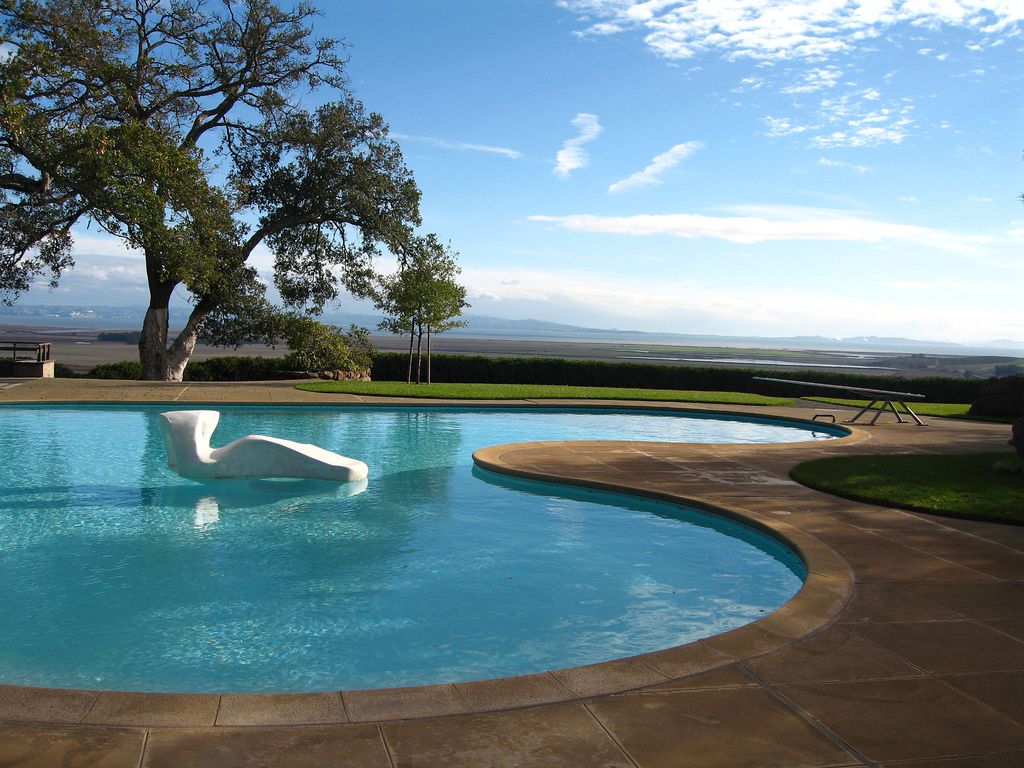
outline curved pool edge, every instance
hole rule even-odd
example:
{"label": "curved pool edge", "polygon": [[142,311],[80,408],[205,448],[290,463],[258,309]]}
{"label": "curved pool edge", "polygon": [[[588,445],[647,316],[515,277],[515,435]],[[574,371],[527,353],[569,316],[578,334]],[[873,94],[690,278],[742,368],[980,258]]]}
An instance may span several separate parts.
{"label": "curved pool edge", "polygon": [[[474,464],[490,471],[531,480],[625,494],[694,508],[738,522],[776,539],[796,552],[807,568],[807,578],[793,597],[767,616],[734,629],[683,645],[630,657],[552,672],[579,697],[614,694],[671,682],[676,679],[725,667],[774,651],[831,624],[839,615],[852,597],[855,575],[846,560],[816,537],[779,519],[681,492],[645,488],[627,482],[585,478],[557,472],[513,466],[502,458],[510,451],[534,448],[570,447],[578,443],[513,443],[479,449],[473,453]],[[758,448],[800,445],[798,444],[766,444]],[[611,441],[601,441],[604,446],[615,446]],[[624,440],[621,445],[636,445]],[[671,444],[646,443],[654,446]]]}
{"label": "curved pool edge", "polygon": [[[342,725],[352,723],[373,723],[509,711],[685,683],[686,678],[731,666],[776,651],[833,623],[853,595],[854,575],[846,561],[815,537],[783,521],[680,492],[656,491],[627,483],[583,479],[553,470],[526,469],[508,464],[500,457],[511,450],[533,447],[549,450],[568,449],[575,445],[609,441],[587,441],[583,443],[554,442],[506,444],[478,449],[472,456],[477,466],[496,472],[549,483],[576,485],[694,507],[740,522],[777,539],[793,549],[806,564],[808,575],[798,593],[780,608],[757,621],[691,643],[629,657],[588,665],[513,677],[408,687],[300,693],[158,693],[47,688],[0,685],[0,721],[12,707],[18,712],[17,720],[62,725],[108,725],[145,727]],[[794,447],[808,443],[766,444],[759,448]],[[643,443],[646,447],[671,444]]]}

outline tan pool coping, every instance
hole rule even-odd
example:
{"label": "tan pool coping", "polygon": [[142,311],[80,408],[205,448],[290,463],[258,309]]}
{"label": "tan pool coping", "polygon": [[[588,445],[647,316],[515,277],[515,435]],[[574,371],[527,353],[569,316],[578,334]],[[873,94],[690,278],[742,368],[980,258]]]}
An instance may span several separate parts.
{"label": "tan pool coping", "polygon": [[[698,506],[741,520],[784,539],[802,555],[810,571],[804,586],[786,606],[754,623],[692,644],[606,663],[507,679],[399,689],[285,694],[148,694],[0,686],[0,765],[96,761],[100,765],[528,765],[808,765],[954,765],[1024,765],[1024,527],[946,519],[847,501],[799,486],[788,479],[789,468],[812,457],[861,453],[1007,451],[1008,426],[931,418],[929,427],[880,423],[837,440],[767,445],[710,445],[605,441],[551,442],[479,447],[473,459],[488,469],[526,477],[620,491]],[[0,403],[93,402],[395,404],[397,400],[300,392],[288,382],[185,384],[55,379],[0,383]],[[552,406],[673,408],[801,419],[838,407],[770,408],[646,402],[543,401]],[[409,405],[466,403],[406,400]]]}

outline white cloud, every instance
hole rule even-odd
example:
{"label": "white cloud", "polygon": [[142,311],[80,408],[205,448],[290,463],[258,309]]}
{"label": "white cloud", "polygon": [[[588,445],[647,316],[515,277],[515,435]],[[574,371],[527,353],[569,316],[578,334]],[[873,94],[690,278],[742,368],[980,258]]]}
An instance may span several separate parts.
{"label": "white cloud", "polygon": [[887,103],[878,89],[868,88],[853,91],[821,100],[810,119],[798,121],[788,117],[768,116],[762,119],[767,128],[763,135],[775,138],[807,133],[812,145],[823,149],[843,147],[860,148],[876,147],[883,144],[899,144],[907,138],[914,123],[912,118],[913,106],[908,98]]}
{"label": "white cloud", "polygon": [[851,163],[844,161],[840,161],[827,158],[820,158],[817,165],[825,167],[848,169],[860,174],[871,172],[873,168],[867,165]]}
{"label": "white cloud", "polygon": [[604,35],[635,29],[644,34],[644,42],[655,54],[670,59],[687,59],[706,52],[719,52],[732,59],[747,58],[766,60],[809,59],[822,60],[857,47],[862,41],[877,37],[899,23],[931,28],[946,26],[965,28],[979,34],[978,44],[995,45],[1008,28],[1024,21],[1024,4],[1017,0],[810,0],[708,0],[704,2],[677,0],[559,0],[559,4],[588,25],[580,35]]}
{"label": "white cloud", "polygon": [[783,93],[794,94],[812,93],[835,87],[842,76],[842,72],[837,67],[829,65],[825,67],[811,69],[803,74],[799,83],[781,89]]}
{"label": "white cloud", "polygon": [[790,118],[780,117],[768,116],[762,119],[768,128],[765,135],[771,137],[779,137],[802,133],[814,130],[818,126],[794,124]]}
{"label": "white cloud", "polygon": [[515,159],[523,157],[520,151],[504,147],[473,143],[449,141],[433,137],[417,136],[396,133],[392,133],[393,137],[400,140],[426,143],[441,148],[462,151],[472,151],[496,154]]}
{"label": "white cloud", "polygon": [[572,171],[586,166],[589,162],[589,156],[582,146],[595,139],[602,133],[603,129],[598,120],[597,116],[589,113],[578,113],[570,123],[579,131],[577,136],[566,141],[556,155],[556,161],[553,173],[563,179],[567,178]]}
{"label": "white cloud", "polygon": [[700,141],[689,141],[675,145],[665,152],[658,155],[642,170],[610,185],[608,189],[608,193],[616,193],[637,187],[658,185],[662,183],[661,176],[665,172],[692,155],[704,146]]}
{"label": "white cloud", "polygon": [[[1016,314],[996,307],[979,311],[976,305],[934,300],[930,291],[916,291],[904,301],[892,301],[892,294],[864,292],[856,296],[841,296],[810,285],[789,284],[766,291],[759,282],[731,281],[725,284],[687,279],[606,276],[590,271],[465,269],[462,276],[476,311],[517,317],[532,316],[572,323],[585,316],[588,324],[650,331],[776,335],[808,333],[839,336],[868,335],[901,335],[926,339],[1021,338],[1024,334],[1024,324]],[[956,286],[948,286],[948,293],[956,295]],[[936,290],[947,290],[947,285],[935,285]]]}
{"label": "white cloud", "polygon": [[914,121],[911,117],[913,106],[907,99],[885,104],[878,89],[863,89],[821,101],[818,110],[820,130],[834,130],[814,136],[811,141],[813,145],[823,148],[844,147],[875,147],[887,143],[898,144],[907,138]]}
{"label": "white cloud", "polygon": [[539,215],[529,216],[527,220],[551,225],[569,231],[640,236],[665,235],[683,238],[706,238],[749,244],[776,241],[823,241],[872,242],[893,241],[915,243],[953,252],[964,253],[976,252],[994,240],[983,235],[964,235],[932,228],[879,221],[829,209],[773,206],[739,206],[729,209],[738,215],[716,216],[689,213],[622,216],[603,216],[579,214],[561,216]]}
{"label": "white cloud", "polygon": [[958,280],[887,280],[880,283],[881,287],[897,290],[924,291],[948,291],[958,293],[969,293],[989,295],[995,294],[1020,296],[1024,294],[1024,286],[1020,286],[1014,283],[1005,283],[998,285],[974,283],[968,283]]}

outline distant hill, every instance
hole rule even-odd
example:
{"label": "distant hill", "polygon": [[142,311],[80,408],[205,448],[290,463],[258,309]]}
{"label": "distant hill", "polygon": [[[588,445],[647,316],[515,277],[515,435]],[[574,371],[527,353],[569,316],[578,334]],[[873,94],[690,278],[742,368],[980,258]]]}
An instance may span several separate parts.
{"label": "distant hill", "polygon": [[[611,342],[659,345],[726,346],[734,347],[791,348],[818,350],[847,350],[851,352],[895,352],[913,354],[957,354],[1000,353],[1015,357],[1024,355],[1024,341],[1000,339],[969,344],[921,340],[899,337],[860,336],[839,338],[811,335],[779,337],[711,335],[706,334],[658,333],[630,330],[596,328],[534,319],[511,319],[484,315],[466,314],[467,327],[450,330],[447,335],[477,338]],[[17,304],[13,307],[0,307],[0,323],[114,330],[139,329],[145,312],[145,306],[116,307],[97,305],[82,306]],[[375,334],[382,316],[364,313],[328,312],[321,317],[325,322],[343,327],[354,324],[369,328]],[[179,316],[184,317],[184,307]]]}

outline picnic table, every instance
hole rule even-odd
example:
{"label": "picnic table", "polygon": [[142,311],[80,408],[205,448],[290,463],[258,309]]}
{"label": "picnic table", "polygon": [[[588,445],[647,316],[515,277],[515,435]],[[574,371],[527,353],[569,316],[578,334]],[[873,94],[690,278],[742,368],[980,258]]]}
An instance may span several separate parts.
{"label": "picnic table", "polygon": [[763,377],[754,377],[755,380],[791,384],[852,393],[870,399],[870,403],[845,423],[855,423],[863,415],[872,410],[877,411],[868,425],[873,425],[884,411],[889,410],[894,413],[900,423],[906,423],[896,405],[900,405],[920,426],[927,426],[905,402],[907,398],[924,399],[926,395],[844,385],[834,385],[795,380]]}

